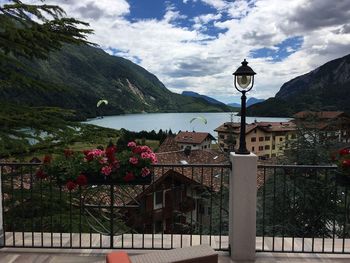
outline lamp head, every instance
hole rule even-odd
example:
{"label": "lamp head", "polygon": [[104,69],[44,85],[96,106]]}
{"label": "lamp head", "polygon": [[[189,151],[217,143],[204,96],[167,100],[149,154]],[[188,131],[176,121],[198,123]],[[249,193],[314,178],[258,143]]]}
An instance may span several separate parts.
{"label": "lamp head", "polygon": [[243,64],[233,73],[234,77],[234,84],[236,89],[241,92],[244,91],[248,92],[247,91],[251,90],[254,84],[254,75],[256,74],[252,69],[252,68],[248,66],[248,63],[245,58],[244,61],[240,64]]}

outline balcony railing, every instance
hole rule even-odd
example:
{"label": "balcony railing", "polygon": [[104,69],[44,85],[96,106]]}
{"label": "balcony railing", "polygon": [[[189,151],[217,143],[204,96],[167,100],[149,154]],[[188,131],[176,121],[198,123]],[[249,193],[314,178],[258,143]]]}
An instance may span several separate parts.
{"label": "balcony railing", "polygon": [[112,185],[82,187],[73,191],[68,191],[64,185],[58,184],[54,178],[42,179],[37,178],[35,174],[40,165],[36,164],[6,163],[0,164],[2,197],[3,241],[5,247],[52,248],[106,248],[149,249],[168,249],[200,244],[209,244],[217,250],[228,250],[228,182],[231,164],[207,165],[157,165],[153,167],[154,176],[150,185],[142,186]]}
{"label": "balcony railing", "polygon": [[337,176],[336,166],[308,166],[286,165],[266,165],[258,167],[258,177],[262,182],[258,190],[257,203],[257,251],[272,252],[329,253],[350,253],[350,226],[349,207],[350,203],[348,190],[349,184]]}
{"label": "balcony railing", "polygon": [[[14,163],[0,165],[1,176],[3,247],[52,248],[113,248],[136,249],[168,249],[207,243],[217,250],[229,250],[229,179],[232,173],[230,164],[204,165],[161,164],[152,166],[154,174],[151,185],[141,186],[113,185],[83,187],[70,192],[53,178],[43,180],[36,177],[35,173],[39,164],[26,164]],[[256,243],[257,251],[272,252],[318,253],[350,253],[350,196],[348,189],[350,184],[338,178],[336,168],[331,166],[264,165],[258,167],[257,222]]]}

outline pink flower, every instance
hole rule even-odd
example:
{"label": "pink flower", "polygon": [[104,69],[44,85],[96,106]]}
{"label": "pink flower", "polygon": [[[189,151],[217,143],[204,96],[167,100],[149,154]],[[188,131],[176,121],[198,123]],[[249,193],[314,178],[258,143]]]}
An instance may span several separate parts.
{"label": "pink flower", "polygon": [[142,148],[139,146],[137,146],[132,149],[133,153],[139,154],[142,153]]}
{"label": "pink flower", "polygon": [[134,174],[132,172],[128,172],[127,171],[126,176],[123,177],[125,178],[123,178],[125,182],[127,182],[131,181],[135,179]]}
{"label": "pink flower", "polygon": [[150,153],[153,151],[147,146],[141,146],[141,151],[144,152]]}
{"label": "pink flower", "polygon": [[101,164],[106,164],[108,161],[108,159],[104,157],[100,159],[99,162]]}
{"label": "pink flower", "polygon": [[80,174],[77,178],[76,180],[76,184],[82,186],[86,185],[88,181],[86,176],[84,174]]}
{"label": "pink flower", "polygon": [[101,168],[101,173],[105,175],[105,176],[109,176],[111,174],[112,170],[110,166],[105,166]]}
{"label": "pink flower", "polygon": [[135,148],[136,147],[136,143],[133,141],[131,141],[126,145],[131,148]]}
{"label": "pink flower", "polygon": [[70,191],[74,190],[77,186],[77,184],[70,180],[70,182],[69,180],[66,184],[67,189]]}
{"label": "pink flower", "polygon": [[134,165],[138,164],[139,161],[138,158],[134,157],[130,157],[132,158],[129,158],[129,162]]}
{"label": "pink flower", "polygon": [[142,168],[141,173],[142,177],[144,177],[148,176],[151,172],[147,167],[143,167],[145,168]]}
{"label": "pink flower", "polygon": [[149,153],[145,152],[142,152],[141,154],[141,158],[144,159],[149,159],[150,157]]}
{"label": "pink flower", "polygon": [[152,153],[151,152],[150,157],[152,164],[156,164],[158,161],[156,155],[157,154]]}

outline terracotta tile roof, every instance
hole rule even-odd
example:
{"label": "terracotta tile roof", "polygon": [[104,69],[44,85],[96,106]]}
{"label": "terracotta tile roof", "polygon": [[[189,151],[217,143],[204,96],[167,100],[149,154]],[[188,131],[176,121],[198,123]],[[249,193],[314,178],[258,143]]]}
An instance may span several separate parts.
{"label": "terracotta tile roof", "polygon": [[[267,132],[289,131],[292,131],[296,129],[296,125],[292,122],[254,122],[256,123],[246,124],[246,134],[248,134],[256,128],[262,129],[263,130]],[[227,132],[227,134],[230,130],[235,134],[239,134],[240,132],[240,123],[235,123],[227,122],[215,129],[215,131],[220,132]]]}
{"label": "terracotta tile roof", "polygon": [[212,140],[216,139],[209,133],[201,132],[179,132],[175,138],[175,141],[178,143],[198,144],[200,144],[206,139],[209,137]]}
{"label": "terracotta tile roof", "polygon": [[160,146],[157,151],[158,153],[163,152],[168,152],[179,151],[181,150],[177,143],[176,143],[175,139],[175,135],[170,135],[166,137],[166,138]]}
{"label": "terracotta tile roof", "polygon": [[332,119],[340,117],[345,114],[343,111],[324,111],[318,112],[306,111],[302,111],[297,113],[292,117],[299,119],[303,119],[311,117],[313,117],[321,119]]}

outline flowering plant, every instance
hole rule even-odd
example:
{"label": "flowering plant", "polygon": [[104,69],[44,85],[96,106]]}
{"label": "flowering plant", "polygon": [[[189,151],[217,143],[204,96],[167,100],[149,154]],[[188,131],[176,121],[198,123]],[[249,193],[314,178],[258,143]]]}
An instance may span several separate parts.
{"label": "flowering plant", "polygon": [[346,147],[348,148],[344,148],[338,151],[338,156],[334,158],[335,162],[336,160],[341,173],[346,176],[349,176],[350,178],[350,147]]}
{"label": "flowering plant", "polygon": [[43,166],[35,173],[38,178],[44,179],[50,176],[56,177],[59,183],[64,183],[69,190],[73,190],[78,186],[82,186],[96,182],[108,182],[117,181],[129,183],[137,179],[144,179],[151,176],[150,166],[158,161],[156,156],[148,146],[140,146],[133,142],[129,142],[125,151],[118,152],[116,147],[112,144],[105,149],[96,149],[86,150],[82,152],[66,149],[63,155],[53,159],[49,156],[45,156],[43,162]]}

